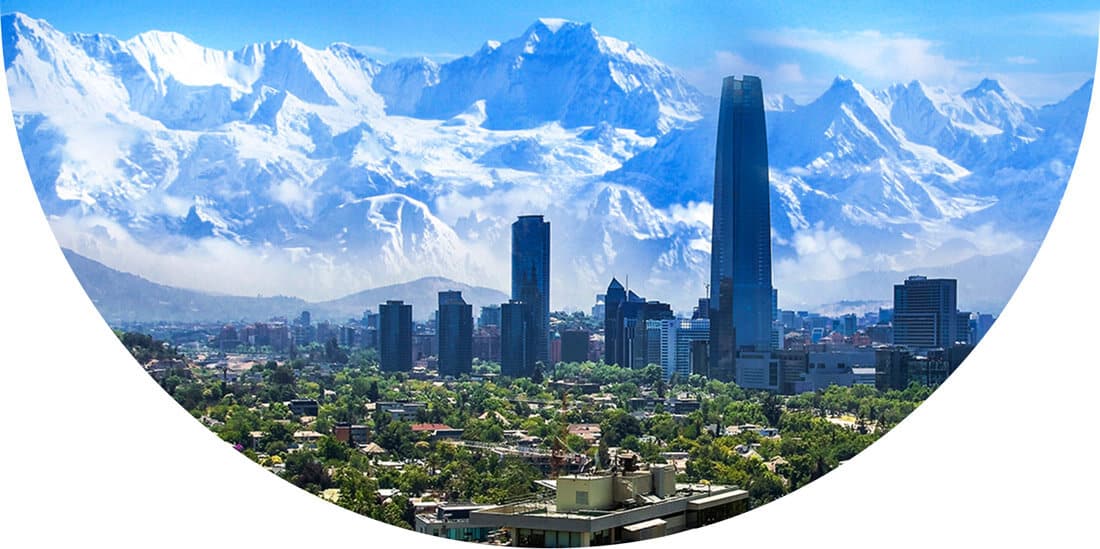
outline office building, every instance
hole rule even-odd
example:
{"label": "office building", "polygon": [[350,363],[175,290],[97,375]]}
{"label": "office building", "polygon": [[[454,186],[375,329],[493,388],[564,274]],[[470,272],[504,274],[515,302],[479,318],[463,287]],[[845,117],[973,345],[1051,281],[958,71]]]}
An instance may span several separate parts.
{"label": "office building", "polygon": [[975,345],[981,341],[992,326],[994,324],[995,318],[992,314],[982,313],[978,313],[974,322],[975,326],[974,333],[974,343]]}
{"label": "office building", "polygon": [[710,307],[709,298],[699,298],[697,306],[693,308],[692,320],[695,320],[705,318],[709,318]]}
{"label": "office building", "polygon": [[883,347],[875,350],[876,386],[880,391],[893,390],[903,390],[909,385],[909,365],[911,354],[907,349],[899,347]]}
{"label": "office building", "polygon": [[778,358],[769,351],[753,351],[745,350],[738,353],[735,381],[738,386],[743,388],[775,391],[779,390],[782,377]]}
{"label": "office building", "polygon": [[836,351],[812,351],[807,354],[807,363],[805,371],[792,385],[792,392],[797,394],[825,389],[831,385],[850,386],[859,384],[876,386],[876,369],[878,358],[874,349],[851,349]]}
{"label": "office building", "polygon": [[[691,373],[709,377],[710,360],[709,355],[710,349],[709,338],[705,340],[690,341],[690,349]],[[708,334],[709,332],[709,324],[708,326]]]}
{"label": "office building", "polygon": [[628,300],[625,287],[614,277],[608,287],[607,292],[604,296],[604,333],[605,337],[604,360],[605,364],[621,364],[622,344],[622,325],[619,319],[619,306]]}
{"label": "office building", "polygon": [[590,333],[586,330],[567,330],[562,332],[561,337],[561,361],[568,363],[576,363],[588,361]]}
{"label": "office building", "polygon": [[550,293],[550,224],[539,215],[520,216],[512,226],[512,299],[522,301],[528,306],[533,324],[532,329],[535,343],[534,360],[549,364],[549,343],[550,325],[549,321]]}
{"label": "office building", "polygon": [[953,342],[951,343],[960,344],[975,344],[972,338],[970,312],[957,312],[957,333]]}
{"label": "office building", "polygon": [[597,294],[596,298],[596,302],[591,311],[591,315],[593,318],[600,319],[604,318],[606,313],[605,314],[606,305],[605,307],[606,298],[606,294]]}
{"label": "office building", "polygon": [[850,337],[854,335],[858,329],[857,322],[857,316],[854,314],[846,314],[841,319],[841,333],[846,337]]}
{"label": "office building", "polygon": [[661,321],[676,319],[670,305],[657,301],[647,301],[642,308],[640,321],[645,329],[641,334],[641,341],[636,340],[631,352],[633,356],[631,360],[632,366],[636,368],[643,368],[651,364],[661,365]]}
{"label": "office building", "polygon": [[500,305],[486,305],[481,308],[478,324],[478,328],[484,328],[488,326],[495,326],[499,327],[501,323],[501,309]]}
{"label": "office building", "polygon": [[489,361],[499,363],[501,360],[501,337],[499,325],[488,325],[478,329],[474,334],[472,340],[472,353],[473,357],[485,361]]}
{"label": "office building", "polygon": [[947,348],[954,344],[959,333],[957,303],[957,281],[953,279],[929,279],[923,276],[911,276],[902,284],[894,286],[893,330],[893,340],[895,345],[902,345],[915,349]]}
{"label": "office building", "polygon": [[710,376],[728,382],[734,379],[736,354],[741,349],[766,351],[771,348],[771,325],[774,317],[772,295],[769,185],[767,139],[761,82],[758,77],[745,76],[740,80],[728,76],[723,82],[717,133],[713,207],[711,274]]}
{"label": "office building", "polygon": [[691,320],[683,319],[668,319],[658,321],[661,327],[660,340],[661,356],[660,360],[666,380],[670,378],[675,374],[685,381],[693,372],[693,346],[696,342],[709,342],[709,328],[710,320],[705,318]]}
{"label": "office building", "polygon": [[537,358],[535,350],[539,343],[535,332],[539,329],[532,317],[531,310],[525,302],[517,300],[511,300],[501,306],[501,375],[514,378],[525,377],[531,377],[535,370]]}
{"label": "office building", "polygon": [[413,364],[413,337],[412,306],[398,300],[390,300],[379,306],[379,349],[381,368],[385,372],[411,371]]}
{"label": "office building", "polygon": [[473,328],[472,305],[465,303],[460,291],[443,291],[438,293],[438,344],[439,348],[438,361],[439,375],[457,378],[464,374],[469,374],[472,369],[472,348]]}
{"label": "office building", "polygon": [[804,380],[809,369],[808,352],[803,350],[779,350],[772,353],[774,357],[778,360],[780,381],[778,391],[783,394],[796,394],[795,386]]}
{"label": "office building", "polygon": [[485,509],[492,506],[466,503],[440,503],[433,513],[418,513],[415,517],[415,530],[420,533],[459,541],[476,542],[485,542],[493,529],[489,527],[470,527],[470,512]]}
{"label": "office building", "polygon": [[660,322],[651,322],[675,318],[670,305],[657,301],[648,301],[622,286],[615,278],[611,280],[605,300],[605,316],[604,320],[605,350],[604,362],[634,369],[643,368],[649,364],[660,364]]}
{"label": "office building", "polygon": [[893,344],[893,327],[889,324],[884,324],[880,323],[867,327],[866,334],[872,343],[885,344]]}

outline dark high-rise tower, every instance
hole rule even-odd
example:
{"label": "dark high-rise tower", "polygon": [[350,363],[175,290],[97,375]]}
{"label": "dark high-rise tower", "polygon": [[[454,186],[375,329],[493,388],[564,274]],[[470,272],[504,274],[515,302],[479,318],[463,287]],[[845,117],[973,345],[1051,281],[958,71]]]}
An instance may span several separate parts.
{"label": "dark high-rise tower", "polygon": [[521,216],[512,226],[512,299],[522,301],[527,305],[531,318],[535,347],[533,351],[534,360],[543,362],[544,365],[549,365],[549,333],[550,329],[549,316],[550,254],[550,224],[540,215]]}
{"label": "dark high-rise tower", "polygon": [[626,300],[626,292],[622,284],[613,278],[607,290],[604,301],[605,305],[604,331],[605,335],[604,364],[621,364],[621,341],[622,325],[619,319],[619,308]]}
{"label": "dark high-rise tower", "polygon": [[534,323],[530,311],[530,307],[524,302],[516,300],[511,300],[501,306],[501,375],[512,378],[531,377],[535,370],[535,364],[534,347],[536,343],[535,335],[532,330]]}
{"label": "dark high-rise tower", "polygon": [[472,306],[464,301],[460,291],[441,291],[438,295],[438,327],[437,331],[439,348],[438,365],[440,376],[451,376],[456,378],[463,374],[469,374],[472,369],[472,349],[473,327]]}
{"label": "dark high-rise tower", "polygon": [[734,379],[734,363],[737,350],[748,348],[765,350],[770,349],[772,306],[769,183],[765,117],[761,82],[758,77],[744,76],[741,80],[731,77],[724,78],[719,114],[715,168],[710,297],[710,376],[728,382]]}
{"label": "dark high-rise tower", "polygon": [[379,306],[380,313],[378,334],[381,369],[386,372],[405,371],[411,371],[413,366],[412,353],[412,306],[399,301],[390,300]]}

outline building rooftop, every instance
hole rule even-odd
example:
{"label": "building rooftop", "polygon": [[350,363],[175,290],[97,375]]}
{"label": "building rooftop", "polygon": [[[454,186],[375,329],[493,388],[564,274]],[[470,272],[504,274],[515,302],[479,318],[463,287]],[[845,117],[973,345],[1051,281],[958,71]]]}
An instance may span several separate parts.
{"label": "building rooftop", "polygon": [[[631,513],[645,507],[675,503],[685,504],[689,502],[704,502],[703,507],[729,500],[743,499],[748,497],[748,492],[735,486],[694,484],[677,483],[677,492],[663,498],[650,494],[645,498],[610,510],[586,509],[571,511],[560,510],[553,496],[534,496],[526,500],[485,508],[478,512],[483,515],[502,515],[563,518],[586,520]],[[584,478],[585,475],[564,475],[560,478]],[[608,475],[588,475],[592,477],[599,477]]]}
{"label": "building rooftop", "polygon": [[426,423],[412,424],[410,429],[414,432],[428,431],[449,430],[453,429],[449,426],[444,424]]}

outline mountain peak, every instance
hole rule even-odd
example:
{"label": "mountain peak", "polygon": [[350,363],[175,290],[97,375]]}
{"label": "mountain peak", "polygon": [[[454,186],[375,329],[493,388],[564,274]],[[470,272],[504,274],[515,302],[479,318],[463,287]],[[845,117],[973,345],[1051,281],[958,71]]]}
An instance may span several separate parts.
{"label": "mountain peak", "polygon": [[831,88],[838,87],[850,87],[855,83],[852,79],[842,74],[838,74],[834,79],[830,86]]}
{"label": "mountain peak", "polygon": [[986,93],[991,92],[1001,94],[1005,91],[999,81],[989,78],[984,78],[977,86],[969,91],[977,93]]}
{"label": "mountain peak", "polygon": [[478,51],[477,54],[486,54],[492,52],[496,50],[501,46],[501,42],[494,40],[487,40]]}
{"label": "mountain peak", "polygon": [[562,27],[571,27],[580,26],[581,24],[573,21],[561,18],[539,18],[532,24],[531,29],[542,28],[554,33],[558,32]]}
{"label": "mountain peak", "polygon": [[816,101],[819,101],[827,97],[832,98],[838,98],[842,101],[854,100],[858,98],[865,101],[866,99],[865,95],[870,93],[858,83],[851,79],[843,75],[837,75],[829,87]]}
{"label": "mountain peak", "polygon": [[595,39],[600,37],[590,23],[581,23],[564,19],[550,18],[539,18],[527,30],[523,36],[529,46],[525,49],[531,49],[531,44],[546,40],[559,40],[580,37],[582,41],[586,38]]}
{"label": "mountain peak", "polygon": [[28,27],[43,26],[50,27],[49,23],[44,20],[31,17],[24,13],[16,11],[2,14],[0,14],[0,19],[5,27],[10,25],[13,26],[17,24],[21,26]]}
{"label": "mountain peak", "polygon": [[4,53],[5,60],[14,56],[14,51],[8,51],[14,48],[15,41],[21,36],[41,36],[57,31],[47,21],[31,17],[21,12],[11,12],[0,15],[0,35],[3,35]]}
{"label": "mountain peak", "polygon": [[786,94],[780,95],[766,95],[764,99],[765,109],[771,111],[789,111],[798,108],[799,106],[795,99]]}
{"label": "mountain peak", "polygon": [[927,96],[931,88],[929,86],[920,80],[915,79],[911,81],[906,87],[912,90],[919,90]]}
{"label": "mountain peak", "polygon": [[168,45],[189,44],[194,44],[191,40],[182,34],[177,32],[156,30],[150,30],[139,33],[129,40],[135,42],[151,43]]}

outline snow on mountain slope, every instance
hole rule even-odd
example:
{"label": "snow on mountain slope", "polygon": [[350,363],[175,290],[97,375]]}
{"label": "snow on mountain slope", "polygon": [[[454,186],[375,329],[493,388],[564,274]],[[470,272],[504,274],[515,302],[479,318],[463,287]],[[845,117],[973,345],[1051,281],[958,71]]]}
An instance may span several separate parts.
{"label": "snow on mountain slope", "polygon": [[393,107],[391,114],[412,113],[406,101],[418,91],[409,84],[423,82],[414,111],[418,117],[445,119],[464,111],[477,100],[485,99],[486,126],[493,129],[522,129],[556,121],[568,128],[608,123],[616,127],[635,130],[644,135],[659,135],[680,124],[700,118],[698,103],[699,93],[688,85],[669,68],[627,42],[599,35],[591,25],[558,20],[539,19],[519,37],[503,43],[489,42],[473,55],[457,59],[439,67],[437,76],[431,67],[423,63],[405,62],[393,71],[402,74],[398,87],[387,81],[376,87]]}
{"label": "snow on mountain slope", "polygon": [[[542,18],[513,40],[487,42],[477,52],[441,65],[421,57],[382,65],[343,43],[316,50],[293,40],[250,45],[235,51],[212,51],[175,32],[150,31],[125,40],[99,34],[67,34],[19,13],[0,18],[7,74],[18,131],[36,190],[62,244],[81,254],[168,284],[231,293],[291,294],[321,300],[365,288],[433,274],[508,289],[510,224],[517,214],[543,213],[553,227],[552,306],[584,308],[612,276],[630,276],[639,293],[687,309],[702,292],[707,277],[717,100],[697,92],[671,69],[627,42],[600,34],[588,24]],[[783,303],[814,305],[824,286],[864,270],[905,270],[980,264],[974,257],[1032,253],[1059,201],[1080,137],[1092,82],[1060,103],[1036,110],[990,79],[959,95],[914,82],[876,91],[839,76],[819,98],[803,106],[779,94],[767,97],[775,279]],[[862,288],[852,299],[882,298],[888,288]],[[224,273],[188,267],[219,264]]]}
{"label": "snow on mountain slope", "polygon": [[[403,59],[384,65],[372,82],[373,89],[385,98],[386,112],[392,115],[414,115],[424,89],[438,84],[440,68],[438,64],[425,57]],[[480,102],[484,110],[484,100]]]}

